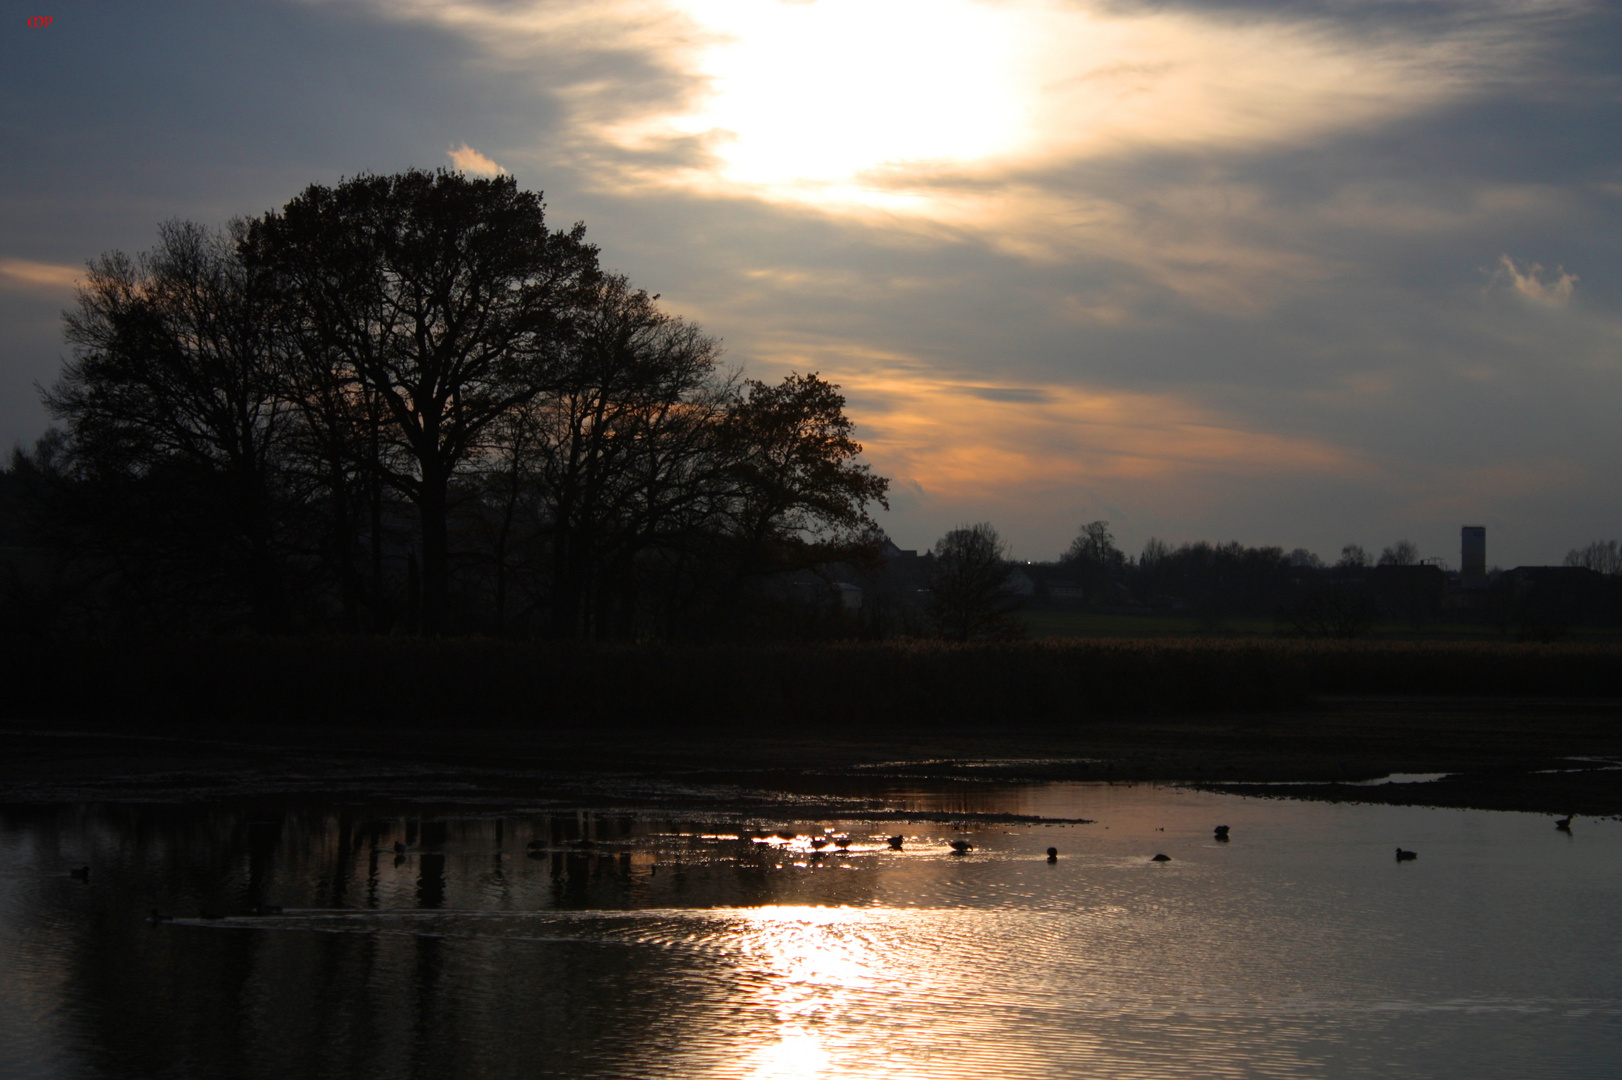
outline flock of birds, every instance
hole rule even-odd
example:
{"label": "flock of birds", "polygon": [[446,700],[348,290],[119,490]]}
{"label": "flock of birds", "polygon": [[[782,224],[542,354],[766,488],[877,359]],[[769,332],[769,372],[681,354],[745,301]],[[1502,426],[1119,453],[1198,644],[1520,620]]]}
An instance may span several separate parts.
{"label": "flock of birds", "polygon": [[[809,845],[818,855],[830,845],[840,850],[848,850],[852,841],[848,835],[810,837]],[[777,839],[787,842],[798,840],[800,834],[789,832],[742,834],[745,839]],[[970,840],[960,838],[947,841],[953,855],[964,855],[974,850],[975,846]],[[596,850],[598,843],[590,839],[579,839],[566,842],[567,849],[580,852]],[[259,916],[283,914],[283,907],[271,904],[256,904],[251,914]],[[529,841],[527,849],[530,854],[541,854],[555,849],[550,842],[538,839]],[[171,922],[175,917],[153,908],[146,922],[153,924]],[[86,865],[69,870],[69,877],[84,882],[89,882],[91,868]],[[1214,827],[1214,840],[1223,843],[1230,842],[1231,827],[1225,824]],[[1394,858],[1399,863],[1416,860],[1417,852],[1398,846]],[[1574,814],[1555,820],[1555,829],[1570,835]],[[893,835],[886,838],[888,849],[898,851],[904,850],[905,836]],[[404,857],[409,850],[405,842],[396,840],[391,848],[397,857]],[[224,918],[205,909],[199,912],[198,918],[205,921]],[[1058,848],[1050,846],[1046,850],[1047,861],[1054,864],[1058,858]],[[1156,853],[1149,861],[1156,863],[1170,862],[1171,858],[1163,853]]]}

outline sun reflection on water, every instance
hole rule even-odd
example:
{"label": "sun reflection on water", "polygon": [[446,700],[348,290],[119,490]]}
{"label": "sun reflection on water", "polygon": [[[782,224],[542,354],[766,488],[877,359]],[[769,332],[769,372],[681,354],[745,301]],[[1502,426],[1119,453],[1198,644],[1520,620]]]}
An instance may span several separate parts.
{"label": "sun reflection on water", "polygon": [[765,1080],[819,1077],[825,1075],[830,1064],[830,1057],[822,1040],[814,1033],[804,1028],[785,1027],[779,1031],[777,1041],[756,1051],[750,1057],[745,1076]]}
{"label": "sun reflection on water", "polygon": [[744,1075],[751,1077],[807,1078],[848,1074],[835,1052],[850,1039],[851,1018],[872,1012],[872,1004],[896,973],[888,969],[889,952],[872,931],[890,920],[892,913],[882,910],[784,905],[738,912],[734,941],[757,977],[740,980],[750,988],[750,1011],[770,1023],[769,1042],[749,1052]]}

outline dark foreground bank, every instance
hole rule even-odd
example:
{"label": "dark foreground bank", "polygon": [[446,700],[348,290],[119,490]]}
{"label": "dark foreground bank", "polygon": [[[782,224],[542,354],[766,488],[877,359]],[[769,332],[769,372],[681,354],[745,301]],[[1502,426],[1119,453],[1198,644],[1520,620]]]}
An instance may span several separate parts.
{"label": "dark foreground bank", "polygon": [[[867,645],[802,648],[571,648],[486,642],[234,641],[14,645],[4,656],[5,707],[0,730],[0,801],[184,800],[295,793],[365,797],[384,792],[422,800],[525,799],[595,776],[621,801],[640,783],[734,789],[822,797],[893,779],[1174,781],[1265,795],[1597,815],[1622,814],[1622,655],[1615,647],[1423,644],[1318,645],[1298,642],[1040,642],[1007,646]],[[1362,786],[1387,774],[1447,774],[1442,780]]]}
{"label": "dark foreground bank", "polygon": [[739,646],[600,645],[458,639],[370,638],[262,638],[59,640],[20,637],[0,643],[1,717],[31,719],[89,718],[221,726],[252,723],[433,730],[510,727],[562,735],[593,727],[689,735],[887,729],[990,734],[1128,715],[1202,715],[1299,709],[1327,695],[1521,697],[1555,701],[1622,697],[1622,645],[1425,642],[1329,642],[1286,639],[1055,640],[965,645],[925,642]]}

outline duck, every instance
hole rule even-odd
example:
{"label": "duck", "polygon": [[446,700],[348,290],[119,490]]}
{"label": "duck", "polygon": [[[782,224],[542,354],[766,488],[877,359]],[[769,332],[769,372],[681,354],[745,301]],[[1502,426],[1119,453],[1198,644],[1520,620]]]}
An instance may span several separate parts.
{"label": "duck", "polygon": [[69,870],[69,876],[74,879],[79,881],[88,882],[90,875],[90,867],[86,865]]}
{"label": "duck", "polygon": [[1058,855],[1058,851],[1056,847],[1048,847],[1046,853],[1048,862],[1053,863],[1057,861]]}
{"label": "duck", "polygon": [[810,845],[815,851],[820,851],[828,845],[829,841],[823,837],[818,837],[810,840]]}
{"label": "duck", "polygon": [[597,847],[597,843],[593,840],[589,839],[578,839],[580,840],[571,841],[568,846],[574,850],[583,851],[593,850]]}
{"label": "duck", "polygon": [[1227,825],[1220,825],[1215,827],[1214,832],[1214,836],[1217,841],[1225,841],[1229,840],[1230,827]]}
{"label": "duck", "polygon": [[836,836],[833,841],[836,847],[842,850],[848,849],[851,843],[851,838],[848,836]]}
{"label": "duck", "polygon": [[961,839],[955,839],[948,842],[955,854],[964,854],[974,849],[974,845],[970,841]]}
{"label": "duck", "polygon": [[895,835],[887,838],[887,843],[892,850],[902,850],[904,841],[904,835]]}
{"label": "duck", "polygon": [[1158,853],[1151,858],[1152,862],[1162,863],[1171,861],[1170,857],[1162,853]]}
{"label": "duck", "polygon": [[541,850],[545,850],[549,846],[547,841],[540,839],[532,839],[526,844],[526,849],[532,852]]}
{"label": "duck", "polygon": [[1569,815],[1564,818],[1559,819],[1554,823],[1557,830],[1569,833],[1571,830],[1571,826],[1574,815]]}
{"label": "duck", "polygon": [[396,855],[404,855],[408,849],[404,842],[398,840],[393,843],[392,848]]}
{"label": "duck", "polygon": [[1417,859],[1417,852],[1405,850],[1399,847],[1396,850],[1396,861],[1400,862],[1405,861],[1411,861]]}

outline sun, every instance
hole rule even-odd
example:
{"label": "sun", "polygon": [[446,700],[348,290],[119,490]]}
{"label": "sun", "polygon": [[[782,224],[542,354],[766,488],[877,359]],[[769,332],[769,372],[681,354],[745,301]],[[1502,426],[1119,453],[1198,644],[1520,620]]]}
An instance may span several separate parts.
{"label": "sun", "polygon": [[831,191],[857,184],[888,168],[934,163],[959,164],[1008,154],[1030,139],[1030,119],[1019,71],[1020,25],[998,7],[964,0],[822,0],[810,4],[761,0],[692,0],[688,10],[708,29],[710,44],[701,51],[697,66],[707,88],[692,112],[675,120],[678,129],[707,138],[725,180],[763,188]]}

